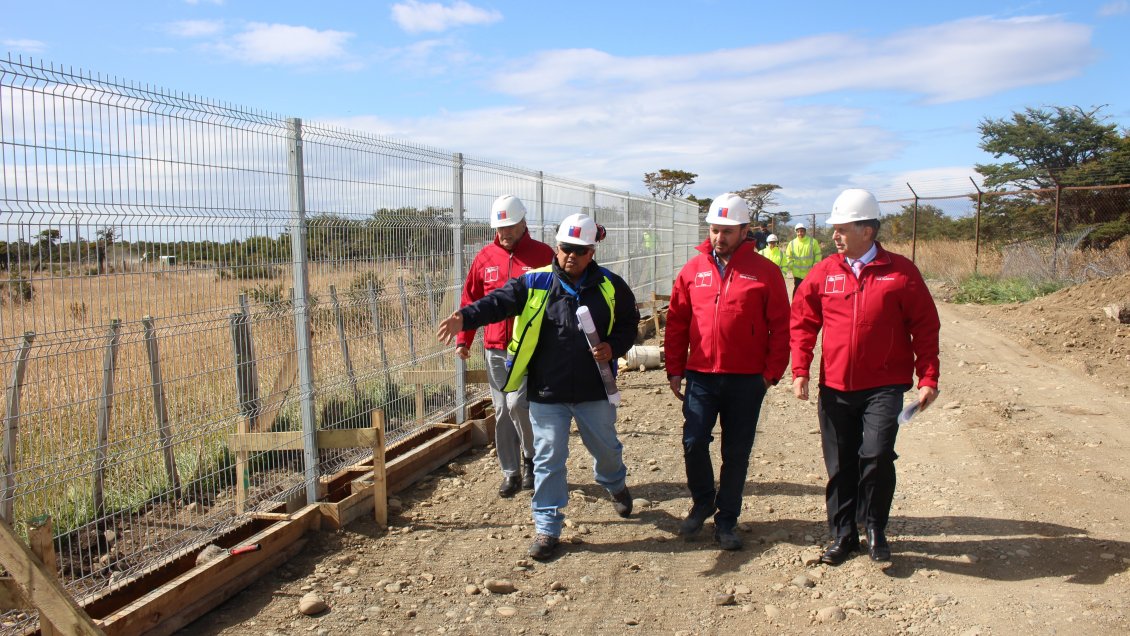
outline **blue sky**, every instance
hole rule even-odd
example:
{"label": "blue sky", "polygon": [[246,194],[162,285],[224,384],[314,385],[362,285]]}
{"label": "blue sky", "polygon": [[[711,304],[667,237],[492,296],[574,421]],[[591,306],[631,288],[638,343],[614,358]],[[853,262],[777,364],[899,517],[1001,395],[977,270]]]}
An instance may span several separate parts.
{"label": "blue sky", "polygon": [[304,119],[360,129],[620,189],[643,192],[642,173],[660,168],[684,169],[700,174],[692,193],[705,197],[757,183],[778,183],[782,207],[812,211],[826,209],[842,187],[868,187],[882,198],[905,197],[907,180],[922,194],[967,191],[974,164],[993,160],[978,149],[977,123],[1032,106],[1104,106],[1113,123],[1130,126],[1130,88],[1125,80],[1130,59],[1130,0],[918,3],[838,2],[759,3],[700,0],[543,3],[498,1],[307,2],[216,0],[152,0],[144,2],[1,1],[0,51]]}

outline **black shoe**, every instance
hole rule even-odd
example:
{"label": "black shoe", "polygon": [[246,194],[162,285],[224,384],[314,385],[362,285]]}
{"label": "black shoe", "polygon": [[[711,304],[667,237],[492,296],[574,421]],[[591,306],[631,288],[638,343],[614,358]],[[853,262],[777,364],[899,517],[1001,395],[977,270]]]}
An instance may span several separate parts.
{"label": "black shoe", "polygon": [[524,461],[524,470],[521,481],[521,488],[524,490],[530,490],[534,489],[534,464],[532,459],[526,458]]}
{"label": "black shoe", "polygon": [[719,543],[722,550],[731,551],[741,550],[743,546],[741,538],[736,533],[734,528],[716,528],[714,534],[714,539]]}
{"label": "black shoe", "polygon": [[710,518],[714,513],[716,509],[713,505],[707,505],[701,506],[695,505],[680,524],[679,534],[688,540],[693,538],[701,531],[706,520]]}
{"label": "black shoe", "polygon": [[539,560],[546,560],[552,557],[559,543],[558,537],[538,533],[528,550],[528,555],[532,558]]}
{"label": "black shoe", "polygon": [[891,550],[887,538],[882,530],[869,529],[866,534],[869,554],[872,561],[879,562],[887,562],[891,560]]}
{"label": "black shoe", "polygon": [[509,498],[514,496],[521,488],[521,478],[517,475],[511,476],[504,476],[498,490],[498,493],[501,498]]}
{"label": "black shoe", "polygon": [[612,497],[614,508],[619,516],[623,518],[629,518],[633,509],[633,501],[629,489],[625,486],[622,490],[610,496]]}
{"label": "black shoe", "polygon": [[852,534],[845,536],[836,538],[834,542],[828,547],[820,557],[820,562],[835,566],[842,563],[854,552],[860,550],[860,544],[858,535]]}

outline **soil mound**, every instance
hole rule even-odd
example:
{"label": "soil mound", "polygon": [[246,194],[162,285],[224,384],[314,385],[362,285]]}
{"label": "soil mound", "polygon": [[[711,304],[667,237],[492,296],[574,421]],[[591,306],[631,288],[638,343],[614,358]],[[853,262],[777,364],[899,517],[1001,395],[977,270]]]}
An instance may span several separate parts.
{"label": "soil mound", "polygon": [[1118,303],[1130,305],[1130,273],[1118,276],[1090,281],[1023,303],[983,307],[981,314],[994,329],[1044,353],[1056,360],[1083,371],[1109,386],[1120,389],[1130,389],[1130,325],[1118,323],[1107,316],[1103,308]]}

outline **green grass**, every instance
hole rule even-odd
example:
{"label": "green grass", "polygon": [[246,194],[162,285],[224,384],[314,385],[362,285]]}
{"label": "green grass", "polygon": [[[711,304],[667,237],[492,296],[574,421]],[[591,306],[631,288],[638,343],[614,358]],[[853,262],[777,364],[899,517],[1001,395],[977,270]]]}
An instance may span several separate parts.
{"label": "green grass", "polygon": [[1017,278],[1001,279],[983,275],[974,275],[964,279],[959,283],[958,290],[953,300],[959,303],[988,304],[999,304],[1025,302],[1051,293],[1063,288],[1066,284],[1060,281],[1035,281]]}

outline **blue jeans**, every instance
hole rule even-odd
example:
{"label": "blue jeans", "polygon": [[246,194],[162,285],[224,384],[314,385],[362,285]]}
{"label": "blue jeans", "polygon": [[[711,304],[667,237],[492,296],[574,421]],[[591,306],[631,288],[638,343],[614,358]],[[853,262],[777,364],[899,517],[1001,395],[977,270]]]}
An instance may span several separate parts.
{"label": "blue jeans", "polygon": [[[762,375],[705,373],[687,370],[685,400],[683,406],[684,423],[683,432],[684,457],[688,485],[696,511],[716,510],[715,527],[732,529],[736,524],[742,505],[742,496],[761,406],[767,389]],[[722,439],[721,452],[722,462],[717,491],[715,485],[709,446],[714,439],[712,433],[716,420],[720,420]]]}
{"label": "blue jeans", "polygon": [[562,511],[568,503],[568,487],[566,463],[569,453],[569,434],[571,423],[575,417],[582,441],[594,459],[594,479],[612,495],[624,489],[627,470],[622,458],[622,445],[618,439],[615,427],[616,409],[606,400],[578,403],[529,403],[534,440],[535,483],[531,507],[537,533],[556,537],[560,535],[565,516]]}

